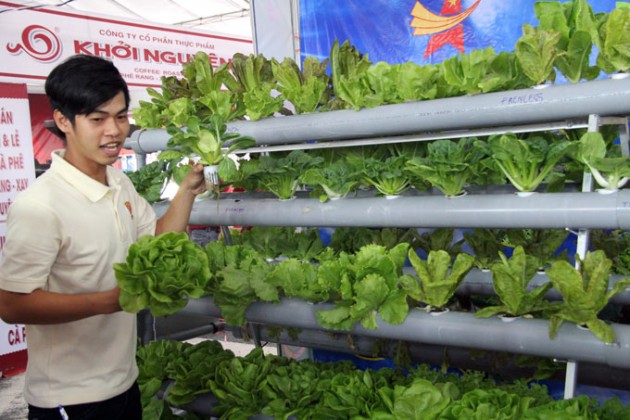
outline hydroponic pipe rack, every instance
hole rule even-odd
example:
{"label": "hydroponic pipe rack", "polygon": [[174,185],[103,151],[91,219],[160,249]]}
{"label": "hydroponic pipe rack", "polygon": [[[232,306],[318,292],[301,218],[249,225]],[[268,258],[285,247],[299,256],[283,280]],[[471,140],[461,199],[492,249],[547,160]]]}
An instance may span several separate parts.
{"label": "hydroponic pipe rack", "polygon": [[[457,289],[456,293],[463,296],[476,295],[494,296],[496,293],[494,289],[492,274],[491,270],[481,270],[473,268],[466,276],[463,282]],[[549,282],[549,277],[542,271],[536,273],[527,286],[527,290],[531,291]],[[610,303],[630,305],[630,288],[616,294],[609,299]],[[549,300],[561,300],[562,296],[558,290],[552,288],[545,294],[545,298]],[[609,290],[612,290],[613,286],[620,280],[629,276],[619,275],[610,275],[609,282]],[[412,275],[416,275],[415,270],[410,267],[404,267],[402,272]]]}
{"label": "hydroponic pipe rack", "polygon": [[[346,353],[379,365],[387,365],[394,362],[400,341],[396,340],[385,341],[377,338],[354,335],[342,332],[334,333],[330,331],[301,329],[298,334],[290,333],[285,329],[278,334],[277,328],[251,322],[246,325],[248,337],[257,337],[261,343],[272,343]],[[418,343],[404,342],[412,361],[438,366],[448,360],[449,366],[454,366],[461,370],[473,370],[491,372],[499,367],[497,361],[501,359],[500,368],[501,377],[528,377],[532,372],[532,367],[521,367],[512,359],[507,361],[503,352],[489,352],[477,353],[468,348]],[[622,389],[628,388],[628,371],[599,364],[581,362],[579,368],[580,384]],[[557,359],[553,361],[560,367],[567,361]],[[378,355],[382,360],[374,359],[373,352],[378,348]],[[232,329],[236,336],[241,329]]]}
{"label": "hydroponic pipe rack", "polygon": [[[630,190],[620,190],[609,194],[590,192],[535,193],[524,198],[515,194],[473,194],[451,198],[441,195],[398,196],[394,200],[383,197],[352,197],[321,203],[318,199],[300,198],[284,201],[274,198],[256,198],[256,194],[223,194],[219,200],[211,199],[195,201],[189,223],[205,225],[345,227],[442,227],[465,228],[545,228],[630,229]],[[155,211],[160,215],[166,211],[168,202],[154,204]]]}
{"label": "hydroponic pipe rack", "polygon": [[[228,130],[254,137],[258,145],[267,145],[389,136],[446,130],[451,131],[456,130],[568,120],[594,114],[605,116],[627,115],[630,111],[630,77],[623,79],[608,79],[572,84],[554,85],[539,89],[527,89],[387,105],[369,109],[333,111],[263,119],[258,121],[236,121],[228,124]],[[124,146],[132,149],[137,153],[149,153],[166,149],[167,142],[170,136],[164,129],[135,130]]]}
{"label": "hydroponic pipe rack", "polygon": [[[596,363],[619,368],[630,368],[630,326],[617,324],[611,325],[618,340],[610,345],[599,340],[589,331],[580,329],[576,324],[564,323],[554,340],[548,338],[549,321],[540,319],[531,319],[521,318],[506,322],[497,317],[486,319],[475,318],[474,314],[462,312],[445,312],[438,315],[412,309],[403,323],[398,325],[387,324],[377,319],[378,329],[364,329],[360,324],[356,324],[349,333],[370,337],[460,347],[473,348],[539,356],[566,360]],[[316,320],[316,312],[333,308],[333,304],[323,303],[314,305],[297,299],[283,299],[280,304],[257,302],[250,305],[246,312],[246,321],[285,327],[291,327],[315,330],[325,330]],[[220,309],[214,305],[212,298],[192,299],[183,310],[189,313],[202,314],[210,316],[220,316]]]}

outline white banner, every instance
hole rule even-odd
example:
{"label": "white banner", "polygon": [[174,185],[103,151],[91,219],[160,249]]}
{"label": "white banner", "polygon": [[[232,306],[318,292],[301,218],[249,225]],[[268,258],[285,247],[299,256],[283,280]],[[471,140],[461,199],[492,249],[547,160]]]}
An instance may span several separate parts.
{"label": "white banner", "polygon": [[[5,242],[6,220],[8,210],[17,193],[27,188],[35,180],[35,172],[30,118],[29,105],[26,84],[14,84],[0,83],[0,257]],[[0,355],[26,349],[25,327],[21,325],[8,325],[0,321]]]}
{"label": "white banner", "polygon": [[66,58],[75,54],[95,55],[111,59],[123,75],[131,88],[161,87],[161,76],[172,76],[181,77],[181,66],[200,50],[206,52],[214,68],[230,60],[235,53],[241,52],[247,55],[253,52],[252,40],[226,35],[208,33],[180,27],[133,22],[124,22],[114,18],[97,15],[83,15],[52,8],[26,8],[22,5],[0,1],[0,8],[6,9],[0,15],[0,81],[14,82],[43,85],[45,78],[54,67]]}
{"label": "white banner", "polygon": [[281,62],[286,58],[291,58],[297,63],[301,63],[300,57],[299,24],[299,0],[251,0],[251,8],[252,18],[254,22],[254,35],[256,54],[263,54],[268,58],[274,58]]}

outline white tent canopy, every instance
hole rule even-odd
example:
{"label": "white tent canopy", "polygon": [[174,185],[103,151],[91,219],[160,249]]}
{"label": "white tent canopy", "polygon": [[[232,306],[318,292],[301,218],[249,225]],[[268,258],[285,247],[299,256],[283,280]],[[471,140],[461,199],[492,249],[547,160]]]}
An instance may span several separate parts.
{"label": "white tent canopy", "polygon": [[[125,20],[151,22],[160,24],[185,26],[199,30],[234,35],[252,39],[252,28],[250,16],[250,0],[34,0],[13,2],[21,5],[25,8],[50,7],[57,7],[62,10],[92,14],[100,14],[113,16]],[[0,13],[4,9],[0,6]]]}

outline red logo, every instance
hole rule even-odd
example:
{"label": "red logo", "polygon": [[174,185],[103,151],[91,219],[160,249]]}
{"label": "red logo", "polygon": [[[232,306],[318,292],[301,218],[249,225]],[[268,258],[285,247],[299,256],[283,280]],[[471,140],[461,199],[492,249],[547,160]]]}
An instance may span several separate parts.
{"label": "red logo", "polygon": [[30,25],[23,30],[21,38],[21,43],[13,44],[8,43],[5,48],[12,54],[17,55],[24,52],[36,60],[42,62],[50,62],[56,60],[61,55],[62,49],[61,43],[55,34],[51,30],[39,25]]}
{"label": "red logo", "polygon": [[451,44],[461,52],[464,53],[463,28],[461,24],[477,7],[481,0],[477,0],[471,7],[462,12],[461,9],[461,0],[445,0],[440,15],[436,14],[430,11],[418,1],[416,3],[411,13],[414,18],[410,26],[414,28],[414,35],[431,35],[424,57],[426,58],[443,46],[447,44]]}
{"label": "red logo", "polygon": [[130,214],[132,219],[133,219],[133,213],[131,203],[129,201],[125,201],[124,204],[125,206],[128,210]]}

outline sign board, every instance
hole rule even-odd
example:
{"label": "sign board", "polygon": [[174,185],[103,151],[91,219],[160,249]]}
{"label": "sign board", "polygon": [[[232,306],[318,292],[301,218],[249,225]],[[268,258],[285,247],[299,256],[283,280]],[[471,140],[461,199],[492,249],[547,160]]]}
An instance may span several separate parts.
{"label": "sign board", "polygon": [[[17,193],[27,188],[35,180],[35,173],[27,88],[25,84],[16,84],[0,83],[0,258],[5,239],[7,212]],[[0,321],[0,373],[6,368],[14,370],[15,366],[5,367],[3,361],[3,356],[20,351],[26,350],[26,344],[25,327],[21,325],[9,325]]]}
{"label": "sign board", "polygon": [[[392,64],[410,62],[422,65],[439,63],[458,54],[467,54],[473,50],[491,47],[497,52],[514,50],[516,42],[522,35],[523,24],[538,25],[534,10],[535,0],[371,0],[368,5],[364,0],[300,0],[300,38],[302,59],[308,56],[315,56],[321,59],[328,58],[335,39],[342,43],[347,40],[374,63],[382,61]],[[616,0],[587,0],[594,13],[609,12],[622,3]]]}
{"label": "sign board", "polygon": [[27,8],[19,4],[0,1],[0,8],[5,9],[0,15],[0,81],[36,84],[43,85],[45,78],[54,67],[68,57],[77,54],[95,55],[111,59],[120,71],[132,90],[136,88],[161,87],[161,76],[181,76],[182,64],[188,61],[196,52],[203,51],[207,53],[212,66],[216,67],[230,60],[235,53],[253,54],[252,39],[213,34],[175,26],[148,24],[143,22],[123,21],[100,15],[87,15],[50,8]]}

